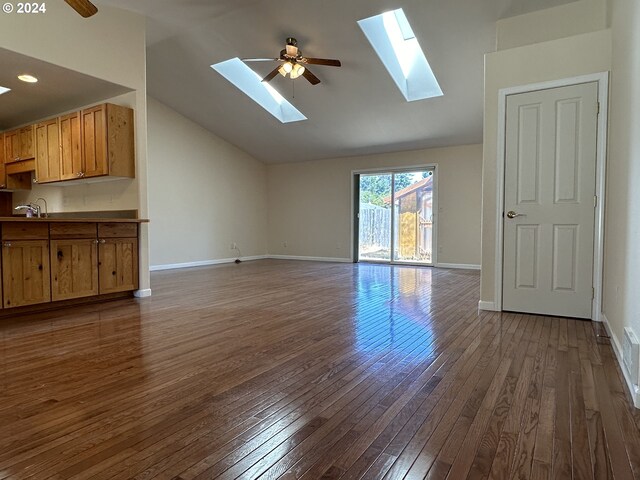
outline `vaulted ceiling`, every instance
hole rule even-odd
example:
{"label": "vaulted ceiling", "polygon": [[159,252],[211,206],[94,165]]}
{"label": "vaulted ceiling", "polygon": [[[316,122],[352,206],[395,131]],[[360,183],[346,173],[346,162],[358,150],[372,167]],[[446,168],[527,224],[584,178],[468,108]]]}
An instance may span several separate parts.
{"label": "vaulted ceiling", "polygon": [[[148,17],[147,42],[147,78],[149,94],[209,130],[265,162],[287,162],[482,142],[483,54],[495,50],[495,23],[497,19],[564,3],[572,0],[427,0],[208,0],[100,0],[96,3],[134,10]],[[210,68],[212,64],[234,57],[276,57],[288,36],[296,37],[305,55],[341,59],[343,68],[314,66],[313,71],[323,82],[313,87],[302,78],[294,81],[278,76],[271,84],[309,119],[302,122],[283,125]],[[403,8],[444,92],[442,97],[407,103],[357,25],[358,20],[398,7]],[[262,76],[275,67],[272,63],[252,63],[252,68]]]}

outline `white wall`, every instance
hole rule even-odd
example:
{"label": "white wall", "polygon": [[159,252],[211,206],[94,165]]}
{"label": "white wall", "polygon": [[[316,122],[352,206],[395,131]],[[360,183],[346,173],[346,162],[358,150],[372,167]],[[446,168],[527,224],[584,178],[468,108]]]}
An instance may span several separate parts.
{"label": "white wall", "polygon": [[266,166],[249,155],[194,123],[158,101],[148,97],[149,174],[150,231],[151,237],[150,254],[152,267],[235,258],[238,254],[229,248],[232,242],[236,242],[243,256],[261,256],[266,254],[267,211]]}
{"label": "white wall", "polygon": [[[640,254],[640,144],[640,12],[640,3],[636,0],[612,0],[612,25],[613,53],[611,78],[609,148],[607,171],[607,194],[606,215],[604,292],[603,311],[611,327],[615,343],[622,345],[623,328],[628,326],[635,330],[636,335],[640,335]],[[637,385],[640,379],[632,379]]]}
{"label": "white wall", "polygon": [[[56,1],[47,3],[47,13],[35,15],[0,14],[0,45],[4,48],[130,88],[133,92],[124,96],[119,103],[133,107],[135,111],[136,153],[136,180],[118,184],[112,183],[85,185],[74,187],[51,187],[33,192],[52,200],[55,211],[72,211],[124,209],[136,208],[142,218],[148,216],[147,187],[146,57],[144,17],[130,12],[100,5],[100,13],[88,19],[82,18],[65,3]],[[149,289],[148,256],[148,228],[144,223],[141,229],[140,250],[140,290]]]}
{"label": "white wall", "polygon": [[267,166],[269,219],[268,250],[270,254],[280,255],[350,259],[352,217],[351,212],[352,171],[358,170],[401,167],[437,164],[439,209],[438,216],[438,263],[480,264],[480,214],[482,145],[465,146],[383,154],[307,162],[272,165]]}
{"label": "white wall", "polygon": [[497,22],[497,50],[503,50],[582,34],[608,28],[607,7],[607,0],[580,0],[555,7],[513,17],[502,19]]}
{"label": "white wall", "polygon": [[485,55],[485,92],[482,209],[482,248],[481,301],[492,305],[495,300],[495,287],[496,201],[497,132],[498,116],[498,93],[500,89],[510,87],[566,78],[592,73],[608,71],[611,66],[611,30],[599,31],[496,52]]}

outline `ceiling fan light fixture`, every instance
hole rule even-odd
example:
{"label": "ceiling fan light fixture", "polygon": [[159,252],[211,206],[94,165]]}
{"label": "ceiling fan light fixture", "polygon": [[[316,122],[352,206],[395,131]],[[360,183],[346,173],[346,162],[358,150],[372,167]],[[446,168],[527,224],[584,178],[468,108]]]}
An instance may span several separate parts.
{"label": "ceiling fan light fixture", "polygon": [[290,75],[291,79],[295,79],[302,75],[305,71],[305,67],[301,65],[296,63],[293,67],[292,72],[291,70]]}
{"label": "ceiling fan light fixture", "polygon": [[282,66],[283,70],[287,73],[290,73],[294,68],[294,67],[291,62],[285,62]]}

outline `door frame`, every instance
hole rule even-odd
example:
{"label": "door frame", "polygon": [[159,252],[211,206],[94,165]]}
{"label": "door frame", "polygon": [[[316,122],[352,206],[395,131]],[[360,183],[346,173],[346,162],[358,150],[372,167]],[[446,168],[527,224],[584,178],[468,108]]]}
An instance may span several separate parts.
{"label": "door frame", "polygon": [[595,193],[598,199],[595,209],[593,279],[594,297],[592,301],[591,320],[601,321],[601,313],[603,282],[604,232],[606,155],[607,149],[608,103],[609,72],[601,72],[563,79],[500,89],[498,93],[498,126],[496,180],[496,207],[495,286],[495,310],[502,311],[503,281],[503,223],[504,201],[504,182],[506,155],[506,103],[508,95],[512,95],[594,82],[598,83],[598,101],[600,105],[597,121],[596,156],[596,178]]}
{"label": "door frame", "polygon": [[[438,231],[438,164],[432,163],[418,165],[395,167],[385,167],[351,170],[351,212],[350,233],[352,241],[350,251],[350,257],[353,263],[359,262],[356,244],[359,244],[359,238],[355,236],[360,232],[355,226],[359,219],[357,215],[359,212],[359,191],[356,187],[356,178],[362,175],[370,174],[393,173],[400,173],[418,170],[425,170],[432,169],[434,173],[433,186],[432,193],[433,197],[432,202],[433,222],[432,235],[432,262],[427,264],[397,261],[393,261],[393,249],[391,253],[391,258],[389,262],[367,262],[370,263],[378,263],[392,265],[414,265],[426,267],[437,267]],[[392,249],[393,247],[393,230],[392,232]],[[393,215],[392,213],[392,231],[393,229]],[[394,186],[392,184],[392,195]]]}

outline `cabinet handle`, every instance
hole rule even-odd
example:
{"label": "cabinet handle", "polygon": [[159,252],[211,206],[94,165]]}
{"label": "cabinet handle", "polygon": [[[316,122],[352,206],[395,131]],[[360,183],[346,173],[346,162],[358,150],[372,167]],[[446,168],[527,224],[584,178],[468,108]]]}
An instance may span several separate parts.
{"label": "cabinet handle", "polygon": [[94,239],[94,243],[97,244],[99,243],[99,240],[96,239],[95,241]]}
{"label": "cabinet handle", "polygon": [[99,242],[101,244],[105,244],[106,242],[106,240],[104,239],[100,239]]}
{"label": "cabinet handle", "polygon": [[83,177],[84,177],[85,173],[83,172],[79,172],[75,175],[80,178]]}
{"label": "cabinet handle", "polygon": [[4,185],[3,183],[1,186],[0,184],[0,189],[5,189],[6,187],[5,183]]}
{"label": "cabinet handle", "polygon": [[18,156],[16,157],[15,157],[14,161],[19,161],[20,159],[20,157]]}
{"label": "cabinet handle", "polygon": [[37,178],[34,178],[33,181],[34,184],[37,184],[38,182]]}
{"label": "cabinet handle", "polygon": [[6,242],[2,245],[5,247],[10,247],[13,245],[9,242]]}

